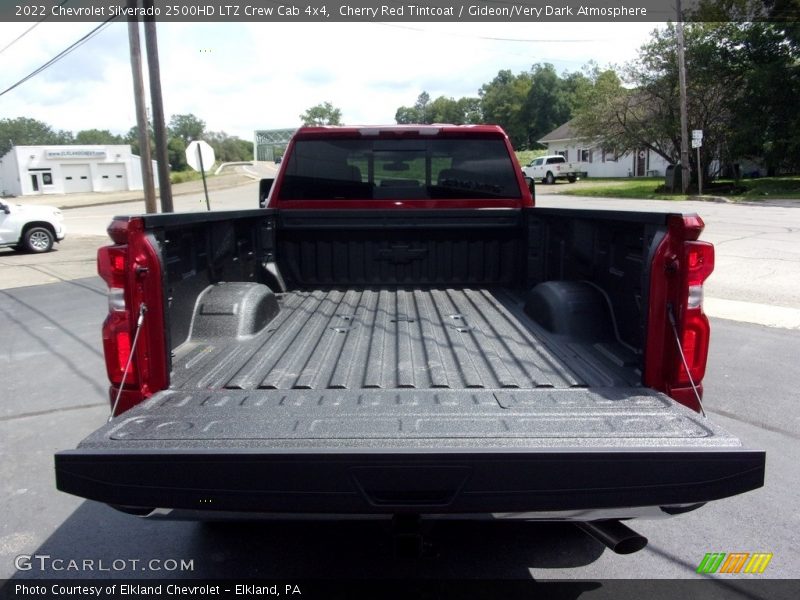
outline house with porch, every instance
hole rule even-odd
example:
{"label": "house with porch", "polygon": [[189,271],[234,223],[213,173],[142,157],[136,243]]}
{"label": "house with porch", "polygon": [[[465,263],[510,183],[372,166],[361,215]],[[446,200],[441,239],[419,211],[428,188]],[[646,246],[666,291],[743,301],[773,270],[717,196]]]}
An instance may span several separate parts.
{"label": "house with porch", "polygon": [[569,121],[537,141],[546,146],[550,154],[562,154],[567,160],[578,164],[580,170],[588,177],[598,178],[611,177],[619,178],[624,177],[664,176],[669,162],[648,148],[642,148],[635,151],[619,154],[617,150],[612,148],[604,148],[599,144],[581,137],[574,128],[573,121]]}

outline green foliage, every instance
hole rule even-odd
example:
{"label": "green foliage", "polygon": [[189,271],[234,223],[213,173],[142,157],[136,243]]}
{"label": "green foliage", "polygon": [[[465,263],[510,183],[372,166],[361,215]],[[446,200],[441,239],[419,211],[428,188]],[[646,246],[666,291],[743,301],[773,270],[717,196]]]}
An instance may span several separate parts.
{"label": "green foliage", "polygon": [[[771,174],[780,169],[795,170],[800,169],[800,103],[800,47],[782,23],[744,22],[688,22],[684,29],[689,130],[702,129],[704,134],[700,168],[708,181],[711,161],[719,156],[725,164],[744,158],[763,159]],[[655,30],[635,60],[625,66],[623,73],[627,88],[610,79],[597,86],[575,120],[576,128],[585,136],[620,151],[649,148],[671,162],[679,160],[681,143],[676,28],[671,24],[663,29]],[[731,0],[729,10],[740,10],[749,3]],[[693,175],[698,172],[695,152],[689,152]]]}
{"label": "green foliage", "polygon": [[123,137],[112,133],[108,130],[89,129],[80,131],[74,136],[74,143],[86,145],[114,145],[126,143]]}
{"label": "green foliage", "polygon": [[459,99],[441,96],[432,101],[428,92],[422,92],[413,106],[402,106],[397,109],[395,119],[398,124],[421,123],[438,123],[469,124],[488,123],[502,126],[516,148],[541,148],[537,141],[571,118],[577,107],[581,105],[593,83],[588,76],[579,72],[559,76],[551,64],[536,64],[528,71],[515,75],[509,70],[501,70],[493,80],[480,88],[478,97],[463,97]]}
{"label": "green foliage", "polygon": [[[692,197],[678,194],[669,194],[663,190],[664,178],[640,178],[616,178],[584,180],[578,185],[565,186],[559,193],[578,196],[639,199],[684,200]],[[787,199],[800,198],[800,177],[772,177],[734,181],[727,179],[721,179],[706,187],[704,184],[704,195],[722,196],[732,200],[744,200],[748,201],[767,200],[776,198]]]}
{"label": "green foliage", "polygon": [[71,132],[54,130],[50,125],[32,118],[20,117],[12,119],[0,119],[0,156],[5,155],[13,146],[26,145],[50,145],[69,144],[73,142],[73,136]]}
{"label": "green foliage", "polygon": [[325,102],[311,107],[298,117],[304,126],[341,125],[341,110],[335,107],[329,102]]}
{"label": "green foliage", "polygon": [[188,167],[185,154],[186,146],[180,137],[173,137],[168,140],[167,149],[168,159],[172,172],[178,172],[185,171]]}
{"label": "green foliage", "polygon": [[431,102],[429,93],[422,91],[413,107],[401,107],[397,109],[395,119],[398,124],[422,124],[443,123],[459,125],[464,124],[481,123],[480,98],[463,97],[457,100],[451,97],[440,96]]}
{"label": "green foliage", "polygon": [[187,147],[191,141],[203,139],[206,123],[202,120],[192,114],[179,114],[171,116],[168,127],[168,138],[180,138]]}
{"label": "green foliage", "polygon": [[[180,171],[172,171],[170,174],[170,180],[172,184],[184,183],[190,181],[199,180],[203,177],[201,172],[190,169],[186,170]],[[212,174],[207,171],[206,176],[207,178],[213,176]]]}
{"label": "green foliage", "polygon": [[[141,155],[141,150],[139,138],[139,129],[137,125],[134,125],[123,138],[125,143],[130,144],[133,155]],[[155,146],[155,136],[152,123],[148,122],[149,142],[152,150]]]}
{"label": "green foliage", "polygon": [[231,162],[248,161],[253,159],[253,147],[252,142],[246,141],[234,136],[230,136],[223,131],[219,132],[208,132],[204,139],[213,147],[217,161],[221,163],[226,162]]}
{"label": "green foliage", "polygon": [[612,179],[596,179],[566,186],[559,193],[577,196],[637,199],[682,200],[686,200],[688,196],[671,194],[661,191],[664,184],[664,178],[638,178]]}
{"label": "green foliage", "polygon": [[547,154],[547,149],[540,149],[538,150],[519,150],[515,151],[516,156],[519,163],[522,167],[526,166],[534,159]]}
{"label": "green foliage", "polygon": [[787,199],[800,199],[800,177],[767,177],[769,178],[745,179],[737,181],[727,180],[719,180],[720,185],[729,184],[732,188],[730,192],[721,194],[735,200],[768,200],[776,198]]}
{"label": "green foliage", "polygon": [[530,145],[529,130],[525,108],[527,97],[532,85],[532,78],[531,73],[525,72],[515,75],[509,70],[501,70],[492,81],[482,86],[479,91],[484,123],[501,125],[508,135],[515,148],[527,149]]}
{"label": "green foliage", "polygon": [[523,108],[523,114],[527,127],[526,140],[524,146],[528,148],[539,147],[538,140],[570,119],[572,115],[572,109],[575,102],[575,91],[583,82],[584,76],[579,73],[571,75],[569,79],[560,78],[551,64],[537,64],[532,67],[531,86],[528,92]]}

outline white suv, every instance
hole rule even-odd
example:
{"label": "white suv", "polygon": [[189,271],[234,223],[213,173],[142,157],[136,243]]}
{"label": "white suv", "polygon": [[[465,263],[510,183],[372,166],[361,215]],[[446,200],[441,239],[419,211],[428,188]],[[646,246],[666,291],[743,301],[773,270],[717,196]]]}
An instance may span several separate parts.
{"label": "white suv", "polygon": [[13,204],[0,201],[0,247],[12,246],[17,249],[37,253],[47,252],[51,250],[55,242],[63,240],[65,236],[62,211],[52,206],[44,206]]}

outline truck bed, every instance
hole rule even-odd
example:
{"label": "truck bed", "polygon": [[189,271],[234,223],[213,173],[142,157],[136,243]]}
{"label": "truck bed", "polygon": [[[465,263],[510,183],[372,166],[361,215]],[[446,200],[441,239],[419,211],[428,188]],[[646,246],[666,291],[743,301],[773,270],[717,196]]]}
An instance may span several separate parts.
{"label": "truck bed", "polygon": [[[662,393],[641,384],[649,266],[664,234],[664,215],[537,209],[529,211],[257,211],[145,217],[144,224],[161,259],[170,364],[169,387],[114,418],[72,450],[56,454],[56,480],[61,490],[144,514],[153,509],[340,515],[524,513],[535,518],[601,519],[676,514],[705,502],[741,493],[763,485],[765,453],[744,448],[735,437]],[[552,285],[580,294],[558,296],[549,306],[539,291]],[[565,316],[566,328],[546,315]],[[151,339],[150,356],[160,350]]]}
{"label": "truck bed", "polygon": [[523,297],[510,289],[402,289],[380,288],[370,289],[292,291],[279,295],[280,312],[263,332],[247,340],[236,339],[190,340],[176,350],[172,388],[178,390],[254,389],[301,390],[484,389],[518,389],[635,386],[640,377],[636,355],[619,343],[582,344],[560,339],[539,326],[523,312]]}
{"label": "truck bed", "polygon": [[176,353],[173,386],[132,409],[82,442],[77,450],[57,455],[59,486],[114,505],[155,508],[168,496],[170,508],[276,512],[374,513],[407,510],[435,512],[554,511],[558,517],[589,509],[633,516],[662,505],[666,512],[754,487],[763,475],[760,453],[744,450],[733,436],[657,391],[635,385],[636,363],[618,343],[600,346],[571,343],[545,331],[524,314],[521,297],[507,289],[295,290],[281,295],[281,310],[265,331],[249,340],[214,343],[188,340]]}

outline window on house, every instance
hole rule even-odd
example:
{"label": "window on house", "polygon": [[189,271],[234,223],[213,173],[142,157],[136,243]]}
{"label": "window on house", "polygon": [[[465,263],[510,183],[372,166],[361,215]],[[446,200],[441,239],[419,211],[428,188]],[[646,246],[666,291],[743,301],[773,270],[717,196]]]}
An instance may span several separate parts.
{"label": "window on house", "polygon": [[602,162],[617,162],[618,158],[618,154],[615,148],[602,148],[601,150],[602,158]]}
{"label": "window on house", "polygon": [[578,149],[578,158],[579,162],[592,163],[592,149]]}
{"label": "window on house", "polygon": [[568,150],[563,150],[561,151],[556,151],[555,154],[563,156],[567,162],[569,159],[568,154]]}

